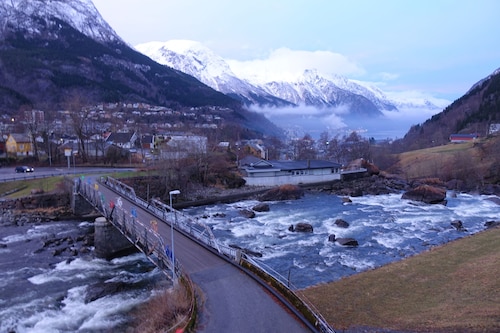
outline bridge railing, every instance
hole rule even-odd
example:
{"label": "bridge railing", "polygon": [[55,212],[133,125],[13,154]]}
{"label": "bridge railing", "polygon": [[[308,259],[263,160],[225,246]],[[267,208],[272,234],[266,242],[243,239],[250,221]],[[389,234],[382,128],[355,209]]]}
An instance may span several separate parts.
{"label": "bridge railing", "polygon": [[239,260],[238,250],[219,243],[208,226],[198,220],[191,217],[156,199],[152,199],[148,202],[137,196],[133,188],[111,177],[101,177],[100,182],[110,187],[117,192],[121,194],[138,205],[152,212],[154,215],[170,224],[173,223],[175,227],[187,233],[197,240],[234,260]]}
{"label": "bridge railing", "polygon": [[269,283],[290,301],[310,322],[315,324],[314,326],[319,329],[320,332],[325,333],[336,333],[329,325],[325,319],[321,316],[319,311],[314,306],[303,294],[298,295],[298,288],[292,285],[289,280],[267,265],[260,261],[252,257],[243,254],[242,261],[242,265],[248,267],[256,274]]}
{"label": "bridge railing", "polygon": [[[114,190],[138,205],[149,211],[158,218],[172,224],[178,229],[211,248],[215,249],[218,253],[223,254],[234,261],[243,266],[252,267],[261,272],[260,277],[265,278],[263,275],[273,280],[275,288],[279,290],[313,323],[323,333],[336,333],[313,306],[310,302],[306,302],[303,298],[298,296],[296,292],[298,289],[290,285],[289,281],[271,268],[267,266],[263,263],[241,252],[241,250],[230,247],[217,241],[210,228],[206,225],[198,220],[179,211],[157,199],[153,199],[148,202],[136,196],[134,189],[127,185],[111,177],[101,177],[100,182],[110,187]],[[163,261],[171,263],[169,256],[163,257],[164,250],[156,253]],[[180,264],[176,261],[176,273],[180,271]],[[97,195],[91,192],[90,195]],[[104,204],[100,204],[105,208]],[[135,225],[136,221],[131,225]],[[125,229],[127,225],[125,221]]]}
{"label": "bridge railing", "polygon": [[[180,263],[176,260],[174,269],[172,271],[172,257],[170,252],[163,237],[150,226],[143,223],[135,216],[115,204],[112,206],[106,204],[105,197],[99,189],[98,183],[92,183],[89,178],[89,182],[78,180],[76,184],[77,192],[81,194],[100,212],[133,244],[146,254],[149,260],[153,262],[156,266],[166,273],[174,272],[178,280],[182,275]],[[121,187],[125,193],[131,193],[127,188]],[[140,201],[135,202],[140,204]]]}

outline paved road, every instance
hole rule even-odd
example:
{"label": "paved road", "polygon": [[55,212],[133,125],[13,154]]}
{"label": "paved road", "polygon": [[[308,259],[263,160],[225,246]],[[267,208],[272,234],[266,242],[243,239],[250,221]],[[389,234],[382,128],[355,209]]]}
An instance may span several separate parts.
{"label": "paved road", "polygon": [[[303,332],[310,332],[312,331],[301,322],[278,300],[253,279],[244,273],[237,267],[175,230],[174,235],[174,244],[175,256],[193,282],[202,292],[202,301],[198,323],[197,332],[201,333],[228,332],[248,333],[265,332],[284,332],[288,333]],[[168,224],[159,221],[158,230],[170,248],[171,245],[171,230]],[[136,206],[139,221],[146,223],[156,218],[148,212]],[[117,203],[119,195],[102,186],[98,189],[104,194],[106,202],[112,200]],[[133,207],[131,203],[122,197],[122,206],[127,212]]]}
{"label": "paved road", "polygon": [[55,176],[68,175],[68,176],[85,173],[89,174],[118,172],[123,171],[132,171],[136,169],[132,168],[115,168],[93,167],[73,167],[69,168],[65,167],[40,167],[35,168],[35,172],[25,173],[15,173],[15,166],[5,166],[0,168],[0,182],[12,181],[17,180],[30,180],[40,178],[51,177]]}

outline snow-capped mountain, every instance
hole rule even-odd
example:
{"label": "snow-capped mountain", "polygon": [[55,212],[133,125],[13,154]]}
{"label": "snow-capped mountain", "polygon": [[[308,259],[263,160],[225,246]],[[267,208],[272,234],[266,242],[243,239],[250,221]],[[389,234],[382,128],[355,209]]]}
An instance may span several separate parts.
{"label": "snow-capped mountain", "polygon": [[297,105],[303,105],[321,107],[339,107],[346,106],[350,110],[350,114],[376,115],[381,114],[381,110],[394,110],[397,108],[387,100],[377,97],[373,92],[362,86],[339,75],[332,76],[329,78],[320,74],[315,70],[305,70],[304,73],[293,82],[269,82],[264,84],[264,89],[274,95],[292,102]]}
{"label": "snow-capped mountain", "polygon": [[[91,0],[10,0],[8,1],[0,1],[0,38],[10,29],[22,30],[26,34],[35,35],[47,30],[48,26],[53,26],[57,28],[57,20],[60,20],[71,26],[88,37],[101,42],[124,42],[101,16]],[[50,31],[55,31],[58,29],[53,29]]]}
{"label": "snow-capped mountain", "polygon": [[253,85],[246,81],[239,79],[232,71],[224,59],[200,43],[195,41],[183,40],[174,40],[165,42],[152,42],[136,45],[135,48],[142,53],[159,63],[173,68],[190,75],[196,78],[205,84],[218,91],[242,101],[246,104],[266,105],[270,104],[280,106],[291,104],[268,93],[261,88]]}
{"label": "snow-capped mountain", "polygon": [[263,82],[256,80],[252,77],[238,77],[224,59],[198,42],[182,40],[173,40],[165,42],[153,42],[137,45],[136,49],[160,63],[174,68],[197,78],[204,83],[219,91],[241,100],[245,103],[272,106],[282,106],[275,101],[286,101],[294,106],[302,105],[318,107],[331,107],[335,108],[344,107],[349,110],[351,114],[380,115],[382,111],[397,111],[399,106],[404,107],[440,109],[440,107],[425,99],[402,100],[393,100],[375,86],[359,81],[352,80],[339,75],[328,75],[318,72],[314,69],[307,70],[300,76],[292,80]]}

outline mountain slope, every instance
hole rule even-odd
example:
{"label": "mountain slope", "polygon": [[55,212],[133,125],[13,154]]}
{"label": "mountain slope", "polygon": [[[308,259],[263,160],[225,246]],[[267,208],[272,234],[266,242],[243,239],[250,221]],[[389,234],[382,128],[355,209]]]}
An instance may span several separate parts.
{"label": "mountain slope", "polygon": [[404,137],[396,142],[401,151],[406,151],[430,147],[447,143],[449,139],[450,134],[459,133],[469,134],[476,133],[483,137],[487,135],[490,124],[500,123],[500,69],[494,72],[486,78],[481,80],[472,87],[468,92],[445,109],[423,123],[412,127]]}
{"label": "mountain slope", "polygon": [[237,107],[239,104],[233,99],[213,90],[192,77],[183,73],[161,65],[134,50],[124,43],[101,17],[90,0],[68,0],[64,1],[48,0],[20,0],[16,1],[1,1],[0,6],[0,102],[0,107],[3,112],[12,112],[24,105],[35,107],[53,106],[58,108],[72,98],[78,98],[88,103],[125,101],[144,102],[160,105],[184,105],[189,106],[212,105]]}

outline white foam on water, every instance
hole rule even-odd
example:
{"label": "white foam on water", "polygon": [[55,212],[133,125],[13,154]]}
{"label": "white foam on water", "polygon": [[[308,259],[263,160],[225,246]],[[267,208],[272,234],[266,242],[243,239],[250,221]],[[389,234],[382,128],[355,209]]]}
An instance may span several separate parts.
{"label": "white foam on water", "polygon": [[296,267],[300,268],[302,269],[306,267],[306,265],[302,263],[296,258],[294,258],[293,261],[293,266]]}
{"label": "white foam on water", "polygon": [[97,276],[101,272],[109,268],[109,263],[102,259],[93,259],[91,260],[83,258],[78,258],[68,263],[65,261],[60,262],[52,269],[48,269],[41,273],[28,278],[27,280],[36,285],[39,285],[51,282],[58,281],[63,282],[78,279],[82,280],[91,276]]}
{"label": "white foam on water", "polygon": [[390,232],[390,233],[381,234],[376,238],[376,242],[385,247],[386,248],[391,248],[393,249],[402,247],[400,245],[405,239],[406,238],[394,232]]}
{"label": "white foam on water", "polygon": [[336,259],[336,264],[337,262],[358,272],[362,271],[376,267],[376,265],[374,262],[367,259],[361,258],[361,259],[355,256],[348,253],[341,253]]}
{"label": "white foam on water", "polygon": [[454,213],[457,218],[466,218],[470,217],[483,216],[490,219],[500,219],[500,206],[493,202],[485,199],[491,196],[474,196],[462,194],[457,196],[457,200],[458,199],[460,203],[449,208]]}
{"label": "white foam on water", "polygon": [[13,303],[0,314],[0,332],[15,332],[20,333],[33,331],[29,328],[36,324],[38,318],[40,318],[38,308],[47,309],[53,308],[50,297],[40,298],[31,298],[27,297],[25,302],[21,303]]}
{"label": "white foam on water", "polygon": [[74,332],[107,331],[120,324],[126,319],[116,314],[128,311],[138,304],[142,303],[149,297],[149,293],[125,293],[102,297],[92,302],[84,303],[86,286],[80,286],[68,290],[67,296],[62,302],[62,308],[51,308],[45,309],[40,307],[39,311],[32,313],[32,315],[26,318],[20,318],[17,324],[17,332],[21,333],[26,332],[40,333],[53,332]]}
{"label": "white foam on water", "polygon": [[48,224],[44,224],[31,226],[28,230],[24,231],[24,232],[11,235],[1,238],[2,243],[10,244],[11,243],[30,241],[35,239],[39,239],[43,237],[46,237],[52,234],[57,234],[60,230],[62,234],[63,233],[67,232],[66,229],[67,224],[61,223],[52,223]]}
{"label": "white foam on water", "polygon": [[36,285],[40,285],[51,282],[58,281],[62,282],[76,280],[82,280],[93,277],[107,276],[110,270],[130,263],[139,260],[145,256],[140,253],[114,259],[110,261],[96,258],[92,259],[86,258],[77,258],[69,263],[65,261],[60,262],[52,269],[48,269],[41,273],[28,278],[28,281]]}
{"label": "white foam on water", "polygon": [[[351,198],[352,203],[346,204],[338,197],[324,193],[307,194],[301,199],[282,202],[269,202],[270,212],[256,212],[256,217],[252,219],[242,217],[238,211],[242,209],[251,209],[258,201],[245,201],[227,205],[217,205],[191,211],[202,216],[211,213],[226,213],[226,218],[211,218],[207,219],[217,238],[227,244],[234,244],[261,252],[263,261],[268,261],[279,267],[287,266],[294,262],[303,287],[308,286],[308,279],[312,284],[349,274],[352,270],[359,271],[371,268],[418,253],[433,245],[438,245],[484,229],[484,223],[488,220],[499,220],[499,206],[487,200],[485,196],[459,195],[455,198],[450,196],[447,205],[432,205],[401,199],[401,194],[355,197]],[[359,247],[347,248],[328,241],[329,234],[335,234],[337,238],[351,237],[359,241]],[[307,234],[288,231],[289,226],[301,222],[310,223],[315,231],[311,234]],[[461,220],[469,232],[457,231],[450,223],[457,219]],[[334,222],[340,217],[350,223],[348,228],[337,227]]]}

